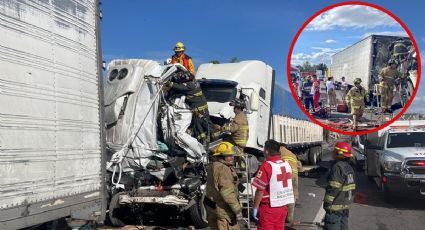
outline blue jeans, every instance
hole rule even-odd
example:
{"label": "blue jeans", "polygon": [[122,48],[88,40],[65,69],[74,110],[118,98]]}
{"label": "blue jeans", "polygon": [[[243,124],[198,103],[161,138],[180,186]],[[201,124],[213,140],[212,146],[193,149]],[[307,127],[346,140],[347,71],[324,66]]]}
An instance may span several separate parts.
{"label": "blue jeans", "polygon": [[311,108],[314,108],[313,101],[313,97],[306,97],[304,100],[304,104],[307,111],[309,111],[310,107],[311,104]]}
{"label": "blue jeans", "polygon": [[345,211],[331,212],[327,212],[325,216],[325,224],[324,229],[327,230],[348,230],[348,217],[349,215],[348,210],[343,210]]}

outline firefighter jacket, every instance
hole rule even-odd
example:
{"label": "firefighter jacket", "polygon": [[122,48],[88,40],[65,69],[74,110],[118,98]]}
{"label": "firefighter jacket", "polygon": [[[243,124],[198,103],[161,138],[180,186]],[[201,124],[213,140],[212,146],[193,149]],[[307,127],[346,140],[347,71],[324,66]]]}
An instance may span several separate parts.
{"label": "firefighter jacket", "polygon": [[216,210],[216,214],[218,219],[225,219],[232,223],[236,219],[236,215],[241,212],[241,206],[239,202],[238,177],[235,169],[230,165],[226,162],[222,160],[219,160],[212,163],[209,167],[207,172],[206,195],[205,200],[205,204]]}
{"label": "firefighter jacket", "polygon": [[353,169],[347,161],[343,160],[340,160],[333,163],[330,173],[328,176],[323,208],[328,212],[333,212],[345,210],[349,209],[349,205],[353,202],[354,192],[356,187],[355,178],[355,174]]}
{"label": "firefighter jacket", "polygon": [[401,75],[399,71],[395,69],[391,69],[388,65],[387,67],[383,68],[379,74],[379,80],[381,84],[381,87],[386,88],[390,88],[390,89],[394,88],[395,80],[400,77],[401,77]]}
{"label": "firefighter jacket", "polygon": [[190,73],[195,74],[195,69],[193,64],[192,59],[191,57],[183,53],[179,58],[177,55],[173,55],[172,57],[171,64],[174,64],[178,63],[184,66]]}
{"label": "firefighter jacket", "polygon": [[175,97],[186,96],[185,102],[186,102],[191,109],[203,114],[208,111],[208,108],[207,101],[203,93],[199,84],[196,80],[192,80],[194,81],[183,82],[185,83],[180,83],[170,82],[169,84],[170,90],[170,94],[174,96]]}
{"label": "firefighter jacket", "polygon": [[313,86],[313,82],[311,81],[305,81],[304,83],[303,81],[302,88],[302,96],[305,98],[309,98],[314,96],[311,93],[311,91]]}
{"label": "firefighter jacket", "polygon": [[291,166],[293,176],[298,174],[298,170],[301,169],[301,165],[296,156],[296,155],[286,148],[282,146],[280,149],[281,158],[289,163],[290,167]]}
{"label": "firefighter jacket", "polygon": [[351,108],[353,109],[357,109],[365,106],[365,101],[366,91],[363,87],[359,88],[355,87],[352,87],[349,91],[346,96],[346,102],[347,104],[351,104]]}
{"label": "firefighter jacket", "polygon": [[249,130],[247,117],[245,113],[243,112],[239,112],[235,117],[232,122],[228,125],[223,127],[223,131],[225,131],[230,132],[234,141],[237,146],[241,148],[245,148],[248,140]]}

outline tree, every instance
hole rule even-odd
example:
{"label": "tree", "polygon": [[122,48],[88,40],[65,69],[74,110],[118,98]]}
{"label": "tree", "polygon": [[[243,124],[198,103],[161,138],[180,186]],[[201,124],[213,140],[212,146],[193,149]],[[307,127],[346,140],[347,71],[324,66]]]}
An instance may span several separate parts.
{"label": "tree", "polygon": [[210,61],[209,62],[209,63],[216,64],[220,64],[220,61],[216,60],[212,60]]}
{"label": "tree", "polygon": [[238,58],[236,57],[232,57],[229,62],[230,63],[237,63],[238,62]]}

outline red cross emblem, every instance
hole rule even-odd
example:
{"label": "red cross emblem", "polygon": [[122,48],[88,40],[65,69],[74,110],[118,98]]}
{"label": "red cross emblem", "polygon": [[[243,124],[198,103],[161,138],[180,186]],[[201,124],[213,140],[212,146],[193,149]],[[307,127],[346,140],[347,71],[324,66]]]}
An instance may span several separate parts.
{"label": "red cross emblem", "polygon": [[292,176],[291,172],[286,172],[286,168],[284,166],[280,168],[282,169],[281,170],[282,174],[278,174],[277,177],[277,181],[282,181],[283,187],[288,187],[288,180],[291,179],[291,174]]}

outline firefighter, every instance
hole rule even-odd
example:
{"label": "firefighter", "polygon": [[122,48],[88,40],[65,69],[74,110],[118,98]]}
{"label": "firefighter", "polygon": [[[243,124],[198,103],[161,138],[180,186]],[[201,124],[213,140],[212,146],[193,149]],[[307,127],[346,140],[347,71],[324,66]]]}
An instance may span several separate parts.
{"label": "firefighter", "polygon": [[346,102],[351,108],[351,113],[353,116],[353,125],[352,127],[355,132],[358,128],[358,124],[360,120],[363,115],[365,104],[366,90],[361,86],[361,82],[362,82],[360,78],[356,78],[354,82],[354,87],[351,88],[348,92],[346,96]]}
{"label": "firefighter", "polygon": [[302,85],[302,95],[304,99],[304,105],[306,110],[309,111],[310,111],[310,105],[314,110],[313,95],[311,91],[312,91],[313,83],[310,76],[308,76],[305,80]]}
{"label": "firefighter", "polygon": [[172,80],[167,82],[166,86],[168,89],[168,94],[175,98],[185,96],[185,102],[193,112],[192,122],[191,126],[192,128],[193,136],[201,143],[206,144],[209,140],[209,135],[208,135],[210,128],[209,112],[208,109],[207,101],[198,82],[194,78],[192,73],[186,71],[182,71],[177,73],[175,78]]}
{"label": "firefighter", "polygon": [[332,167],[327,179],[327,184],[323,207],[326,212],[325,219],[325,230],[348,229],[348,223],[349,209],[350,205],[353,201],[354,193],[356,186],[354,171],[349,162],[352,156],[350,143],[342,142],[337,142],[334,149]]}
{"label": "firefighter", "polygon": [[188,55],[184,53],[185,51],[185,47],[183,43],[181,42],[177,42],[174,48],[174,50],[175,54],[172,56],[171,60],[171,64],[175,64],[178,63],[184,66],[190,73],[195,74],[195,69],[192,60],[192,58]]}
{"label": "firefighter", "polygon": [[296,155],[292,152],[286,148],[285,144],[281,143],[281,146],[279,151],[282,159],[288,162],[291,167],[292,173],[292,180],[293,190],[295,201],[294,203],[290,204],[288,204],[288,207],[286,221],[288,224],[289,222],[291,227],[300,223],[299,221],[295,221],[294,218],[294,211],[296,202],[299,198],[298,185],[298,171],[301,170],[302,166],[300,161],[298,160]]}
{"label": "firefighter", "polygon": [[381,104],[382,112],[384,113],[388,112],[389,113],[393,112],[391,110],[392,101],[394,96],[394,92],[395,80],[400,77],[401,77],[401,73],[396,69],[397,66],[394,60],[390,59],[388,62],[388,66],[383,68],[379,74],[379,83],[381,94]]}
{"label": "firefighter", "polygon": [[246,114],[244,112],[245,104],[243,100],[236,98],[230,103],[234,108],[235,117],[230,124],[228,124],[222,127],[218,126],[214,126],[222,132],[226,132],[231,133],[231,140],[229,140],[237,146],[238,156],[237,161],[241,169],[245,169],[245,159],[243,153],[243,151],[246,146],[248,140],[249,130],[248,122]]}
{"label": "firefighter", "polygon": [[284,229],[284,223],[287,213],[287,204],[294,203],[291,168],[288,162],[281,159],[280,152],[280,144],[273,140],[266,140],[264,147],[264,156],[266,157],[266,161],[262,163],[252,184],[256,189],[254,200],[252,216],[256,220],[258,220],[258,230],[279,229]]}
{"label": "firefighter", "polygon": [[215,158],[214,162],[210,165],[207,172],[206,193],[204,201],[206,209],[209,226],[211,230],[220,229],[227,229],[238,230],[239,226],[238,221],[242,220],[241,207],[239,200],[238,183],[238,177],[235,169],[233,168],[235,151],[235,146],[228,142],[221,142],[214,151],[213,156]]}

